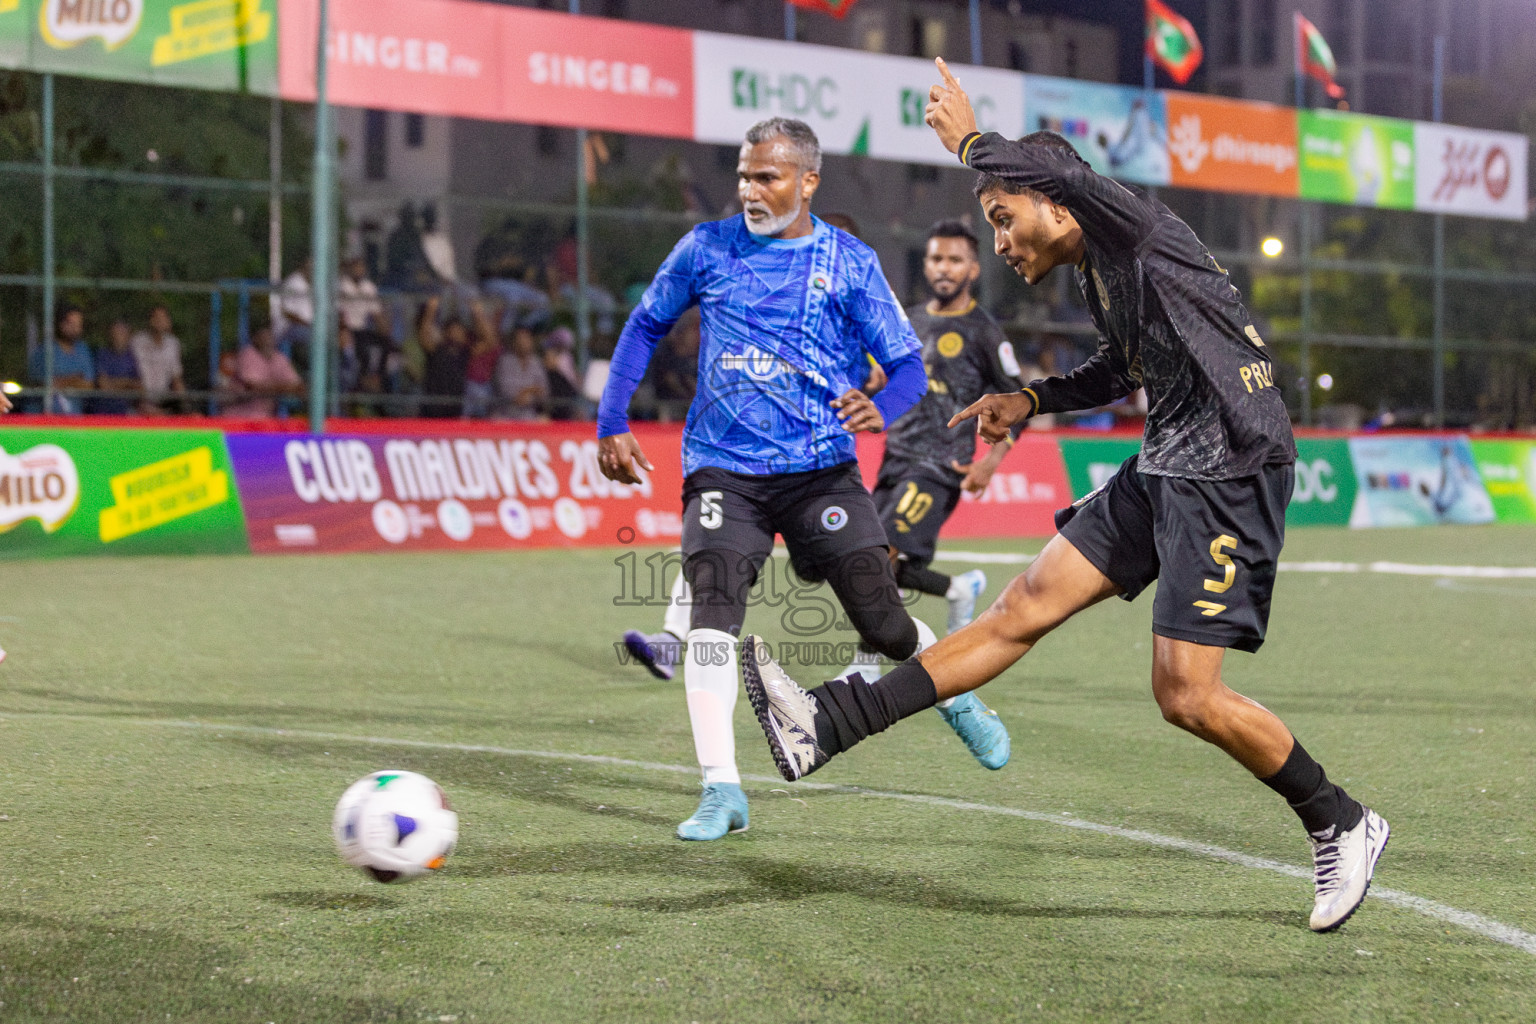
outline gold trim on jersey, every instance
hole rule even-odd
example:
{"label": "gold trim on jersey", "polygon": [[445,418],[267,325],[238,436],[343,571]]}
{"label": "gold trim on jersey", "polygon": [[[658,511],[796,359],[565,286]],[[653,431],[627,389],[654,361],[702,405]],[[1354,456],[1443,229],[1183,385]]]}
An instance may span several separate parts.
{"label": "gold trim on jersey", "polygon": [[963,310],[955,311],[939,311],[932,308],[933,300],[925,304],[924,310],[928,315],[936,317],[958,317],[967,315],[976,309],[978,304],[976,299],[973,298],[970,302]]}

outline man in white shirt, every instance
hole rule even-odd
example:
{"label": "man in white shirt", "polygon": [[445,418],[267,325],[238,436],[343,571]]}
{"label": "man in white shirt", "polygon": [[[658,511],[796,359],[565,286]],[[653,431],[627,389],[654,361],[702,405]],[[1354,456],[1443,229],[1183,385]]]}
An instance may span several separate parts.
{"label": "man in white shirt", "polygon": [[354,333],[367,330],[388,334],[388,328],[383,316],[383,308],[376,285],[368,278],[365,261],[360,257],[352,257],[343,263],[341,275],[337,283],[337,303],[342,322]]}
{"label": "man in white shirt", "polygon": [[164,404],[169,394],[182,395],[185,391],[180,340],[172,333],[172,321],[166,305],[155,305],[150,311],[147,330],[136,331],[130,340],[130,347],[139,368],[139,375],[144,395],[144,410],[152,412],[165,412]]}

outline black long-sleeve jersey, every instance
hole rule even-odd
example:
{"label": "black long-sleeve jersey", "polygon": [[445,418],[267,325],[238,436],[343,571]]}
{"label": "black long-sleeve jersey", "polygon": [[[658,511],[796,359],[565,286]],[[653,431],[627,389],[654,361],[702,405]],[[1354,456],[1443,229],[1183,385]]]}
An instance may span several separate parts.
{"label": "black long-sleeve jersey", "polygon": [[1253,475],[1266,465],[1292,463],[1297,455],[1289,420],[1266,349],[1235,287],[1189,226],[1159,202],[1100,175],[1072,155],[1047,146],[1012,142],[994,133],[973,133],[962,142],[959,155],[965,165],[1039,192],[1071,212],[1083,233],[1087,252],[1077,274],[1101,341],[1096,353],[1070,374],[1032,382],[1025,390],[1034,396],[1037,413],[1063,412],[1105,405],[1145,386],[1149,408],[1139,468],[1148,474],[1206,480],[1233,479]]}
{"label": "black long-sleeve jersey", "polygon": [[994,319],[974,301],[962,313],[929,313],[925,304],[908,308],[909,320],[923,345],[922,354],[928,378],[927,394],[888,428],[885,450],[889,455],[935,467],[942,473],[954,473],[951,463],[970,464],[975,456],[976,430],[969,422],[950,429],[948,423],[952,416],[988,393],[1015,391],[1021,386],[1020,371],[1010,342]]}

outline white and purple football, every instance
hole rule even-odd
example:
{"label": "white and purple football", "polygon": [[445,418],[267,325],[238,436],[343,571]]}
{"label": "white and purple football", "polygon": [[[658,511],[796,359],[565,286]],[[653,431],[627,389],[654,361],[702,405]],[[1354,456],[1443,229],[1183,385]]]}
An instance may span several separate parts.
{"label": "white and purple football", "polygon": [[333,817],[333,834],[342,859],[382,883],[409,880],[442,869],[457,840],[458,819],[440,786],[422,774],[401,770],[382,770],[353,783],[340,798]]}

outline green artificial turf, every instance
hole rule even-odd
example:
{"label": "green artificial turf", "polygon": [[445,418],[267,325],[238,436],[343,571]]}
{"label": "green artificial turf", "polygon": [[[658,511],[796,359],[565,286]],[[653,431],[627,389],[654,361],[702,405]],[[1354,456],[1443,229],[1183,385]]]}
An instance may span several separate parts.
{"label": "green artificial turf", "polygon": [[[0,621],[0,939],[0,1020],[277,1022],[412,1021],[1522,1021],[1536,1020],[1536,955],[1397,905],[1371,899],[1338,935],[1310,934],[1308,881],[1048,820],[751,780],[752,830],[709,845],[671,838],[697,797],[692,749],[680,683],[664,684],[619,663],[612,644],[624,627],[658,628],[659,610],[624,607],[616,551],[286,558],[90,559],[7,563]],[[1536,580],[1283,573],[1264,652],[1228,658],[1227,682],[1277,711],[1337,780],[1390,819],[1394,832],[1377,884],[1536,933]],[[980,770],[934,714],[924,714],[843,757],[812,780],[1047,814],[1191,840],[1303,866],[1305,841],[1289,810],[1223,755],[1164,724],[1148,694],[1150,598],[1092,608],[981,693],[1013,729],[1013,762],[998,774]],[[461,845],[439,877],[382,887],[340,863],[328,835],[332,804],[350,781],[385,766],[421,770],[445,786],[461,816]],[[1536,528],[1292,532],[1286,559],[1536,566]],[[743,771],[767,778],[773,768],[743,700],[736,730]],[[752,609],[748,627],[783,641],[785,604]],[[1040,542],[958,542],[952,550],[1034,551]],[[609,756],[651,766],[552,758],[538,752]],[[943,602],[924,598],[918,613],[942,626]],[[1016,568],[988,564],[993,596]]]}

